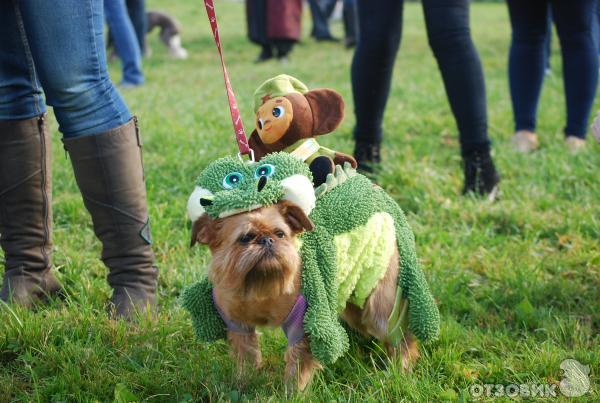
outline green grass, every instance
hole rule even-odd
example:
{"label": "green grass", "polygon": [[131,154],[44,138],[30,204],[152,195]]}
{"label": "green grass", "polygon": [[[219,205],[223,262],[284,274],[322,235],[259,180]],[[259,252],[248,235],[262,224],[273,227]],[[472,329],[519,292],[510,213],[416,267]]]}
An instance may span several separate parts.
{"label": "green grass", "polygon": [[[473,384],[558,383],[563,376],[558,364],[567,357],[592,366],[592,391],[580,401],[599,400],[598,377],[600,370],[600,147],[590,141],[588,149],[574,157],[566,152],[562,140],[565,112],[558,45],[554,42],[553,75],[546,80],[539,111],[539,132],[543,148],[529,156],[516,155],[511,149],[512,119],[506,69],[510,31],[505,4],[472,5],[473,35],[483,60],[487,81],[490,129],[497,164],[502,176],[502,200],[492,204],[460,195],[462,179],[456,129],[433,56],[428,48],[420,5],[406,6],[404,34],[385,119],[384,170],[379,181],[403,207],[415,232],[419,255],[442,314],[441,340],[422,348],[423,356],[412,374],[403,375],[395,364],[387,364],[376,345],[353,346],[351,353],[319,374],[308,391],[291,399],[319,401],[429,401],[469,399],[468,388]],[[105,303],[111,292],[105,281],[106,270],[98,259],[100,251],[53,121],[54,151],[55,265],[70,297],[33,312],[0,306],[0,401],[146,400],[151,401],[211,400],[284,400],[287,394],[282,384],[284,339],[280,331],[266,331],[262,341],[265,364],[262,370],[238,381],[226,344],[202,345],[195,341],[188,316],[176,303],[181,290],[201,277],[209,257],[205,248],[190,249],[185,204],[196,176],[213,158],[236,152],[218,58],[201,1],[153,2],[149,6],[170,10],[184,24],[184,43],[192,55],[188,61],[169,60],[155,33],[149,40],[154,55],[145,62],[146,86],[123,93],[130,107],[140,118],[156,255],[160,266],[160,316],[134,325],[111,322],[105,314]],[[348,105],[346,121],[334,135],[324,136],[321,143],[351,153],[352,103],[349,67],[352,53],[335,44],[318,44],[307,38],[294,51],[290,64],[251,64],[259,49],[245,39],[244,9],[241,3],[217,2],[222,38],[231,77],[248,130],[252,127],[251,94],[264,79],[283,72],[299,77],[310,87],[332,87],[342,93]],[[117,64],[110,65],[115,82],[121,77]],[[305,14],[305,35],[311,24]],[[341,24],[334,23],[336,33],[341,35]]]}

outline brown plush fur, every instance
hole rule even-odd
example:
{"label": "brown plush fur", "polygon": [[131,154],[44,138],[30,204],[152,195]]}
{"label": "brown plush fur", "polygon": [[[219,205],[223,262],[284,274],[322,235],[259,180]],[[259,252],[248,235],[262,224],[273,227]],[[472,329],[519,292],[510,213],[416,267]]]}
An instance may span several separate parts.
{"label": "brown plush fur", "polygon": [[[294,116],[289,128],[278,140],[271,144],[265,144],[261,139],[257,131],[253,131],[249,139],[249,144],[254,152],[256,160],[260,160],[266,154],[283,150],[299,140],[326,134],[335,130],[342,122],[344,115],[344,101],[340,94],[330,89],[315,89],[304,94],[292,93],[283,96],[291,102]],[[337,151],[333,163],[342,165],[346,162],[350,162],[352,166],[356,167],[356,160],[351,156]]]}
{"label": "brown plush fur", "polygon": [[[192,245],[198,242],[209,245],[213,258],[208,271],[208,275],[214,286],[216,301],[227,317],[234,321],[248,325],[278,327],[285,319],[296,301],[301,289],[301,259],[298,253],[295,237],[304,230],[312,230],[314,225],[299,207],[285,200],[276,205],[229,217],[214,220],[204,215],[194,222],[192,233]],[[392,357],[396,355],[396,348],[389,345],[386,339],[387,321],[394,304],[399,266],[397,251],[392,258],[384,278],[378,283],[362,309],[349,303],[341,316],[349,325],[365,335],[374,337],[383,342]],[[311,379],[315,370],[322,367],[311,353],[309,340],[306,335],[301,341],[288,348],[285,355],[286,367],[286,381],[295,383],[300,390],[304,389]],[[247,362],[257,369],[261,364],[261,356],[257,334],[245,335],[228,331],[228,339],[234,355],[237,359],[239,371],[243,371]],[[418,356],[415,339],[409,334],[400,349],[404,369],[408,369]]]}

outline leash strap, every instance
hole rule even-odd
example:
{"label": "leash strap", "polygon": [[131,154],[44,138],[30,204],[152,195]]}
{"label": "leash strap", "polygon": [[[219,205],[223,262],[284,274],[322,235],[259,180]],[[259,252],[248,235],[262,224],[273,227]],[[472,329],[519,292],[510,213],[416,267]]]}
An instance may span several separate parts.
{"label": "leash strap", "polygon": [[205,0],[204,2],[214,38],[219,54],[222,67],[229,105],[237,143],[241,154],[250,156],[252,160],[254,159],[252,151],[249,146],[246,134],[234,94],[231,86],[222,51],[217,19],[213,0]]}

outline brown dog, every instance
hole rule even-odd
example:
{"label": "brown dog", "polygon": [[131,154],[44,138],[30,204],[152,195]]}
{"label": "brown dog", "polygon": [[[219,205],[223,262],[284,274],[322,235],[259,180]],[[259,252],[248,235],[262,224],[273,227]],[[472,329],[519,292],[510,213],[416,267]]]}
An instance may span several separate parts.
{"label": "brown dog", "polygon": [[[302,263],[298,251],[297,235],[305,230],[310,231],[314,226],[301,208],[285,200],[277,204],[252,211],[214,220],[205,214],[193,223],[191,244],[200,243],[208,245],[212,254],[212,261],[208,269],[208,276],[214,287],[214,300],[225,316],[235,322],[252,327],[251,333],[228,332],[228,339],[241,371],[247,362],[258,368],[261,363],[261,355],[255,326],[277,327],[282,324],[292,309],[300,293]],[[401,346],[395,347],[388,345],[385,341],[388,319],[394,305],[399,266],[397,251],[390,261],[386,274],[370,295],[362,309],[348,302],[340,317],[349,325],[363,334],[383,341],[390,355],[395,356],[399,347],[404,369],[408,369],[418,356],[417,346],[413,336],[409,333]],[[309,337],[305,335],[300,341],[288,347],[285,356],[287,382],[296,381],[299,389],[304,389],[309,382],[315,370],[321,367],[310,351]]]}

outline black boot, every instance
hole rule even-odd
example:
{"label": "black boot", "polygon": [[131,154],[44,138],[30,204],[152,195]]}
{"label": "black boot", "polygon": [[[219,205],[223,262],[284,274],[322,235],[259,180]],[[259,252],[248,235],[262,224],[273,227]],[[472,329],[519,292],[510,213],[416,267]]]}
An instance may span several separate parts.
{"label": "black boot", "polygon": [[380,143],[373,143],[357,141],[355,146],[354,155],[358,165],[357,170],[364,174],[370,175],[375,174],[381,161],[380,150]]}
{"label": "black boot", "polygon": [[272,49],[270,45],[262,45],[260,55],[255,59],[255,63],[261,63],[270,60],[273,56],[273,54]]}
{"label": "black boot", "polygon": [[498,186],[500,179],[490,154],[487,150],[485,151],[474,151],[467,154],[463,155],[463,163],[465,180],[464,184],[463,195],[472,192],[482,196],[486,196],[490,200],[494,200],[498,194]]}

